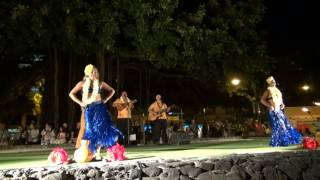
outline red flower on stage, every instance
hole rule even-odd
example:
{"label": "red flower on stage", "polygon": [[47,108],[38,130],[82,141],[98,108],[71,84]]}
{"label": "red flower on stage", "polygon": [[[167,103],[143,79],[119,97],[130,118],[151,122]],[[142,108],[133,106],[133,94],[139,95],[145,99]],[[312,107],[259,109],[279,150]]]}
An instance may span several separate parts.
{"label": "red flower on stage", "polygon": [[109,158],[110,161],[121,161],[126,159],[125,154],[125,150],[124,146],[121,145],[117,143],[113,146],[107,149],[107,151]]}
{"label": "red flower on stage", "polygon": [[306,149],[312,150],[316,150],[319,145],[315,138],[311,137],[304,137],[303,142],[303,147]]}
{"label": "red flower on stage", "polygon": [[67,151],[62,148],[58,147],[57,147],[53,149],[48,158],[48,161],[53,164],[59,165],[64,164],[68,164],[68,155]]}

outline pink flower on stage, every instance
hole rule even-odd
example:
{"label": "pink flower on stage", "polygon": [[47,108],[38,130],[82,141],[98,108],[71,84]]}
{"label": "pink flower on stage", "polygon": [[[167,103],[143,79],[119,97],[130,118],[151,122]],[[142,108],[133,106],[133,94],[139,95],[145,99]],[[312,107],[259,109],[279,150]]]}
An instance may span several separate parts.
{"label": "pink flower on stage", "polygon": [[315,138],[309,137],[304,137],[303,140],[303,147],[306,149],[312,150],[316,150],[319,145]]}
{"label": "pink flower on stage", "polygon": [[117,143],[113,146],[107,149],[107,151],[109,158],[110,161],[122,161],[126,159],[125,154],[125,150],[124,146],[121,145]]}
{"label": "pink flower on stage", "polygon": [[57,147],[53,149],[48,158],[48,161],[53,164],[60,165],[64,164],[68,164],[68,155],[67,151],[62,148],[58,147]]}

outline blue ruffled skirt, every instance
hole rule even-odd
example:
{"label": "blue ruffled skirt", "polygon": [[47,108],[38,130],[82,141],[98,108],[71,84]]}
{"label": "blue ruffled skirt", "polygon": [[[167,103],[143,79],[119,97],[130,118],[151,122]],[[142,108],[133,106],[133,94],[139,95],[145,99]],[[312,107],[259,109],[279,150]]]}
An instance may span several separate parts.
{"label": "blue ruffled skirt", "polygon": [[95,153],[98,145],[102,147],[103,148],[107,148],[112,146],[116,144],[118,140],[119,137],[123,137],[122,133],[113,125],[111,118],[105,105],[101,102],[94,102],[94,103],[87,105],[84,112],[85,120],[85,131],[84,135],[82,139],[85,140],[89,140],[89,147],[88,147],[91,152]]}
{"label": "blue ruffled skirt", "polygon": [[302,136],[290,123],[283,111],[279,110],[277,111],[268,111],[268,116],[272,130],[271,140],[269,145],[273,147],[278,146],[287,146],[293,144],[300,144],[302,141]]}

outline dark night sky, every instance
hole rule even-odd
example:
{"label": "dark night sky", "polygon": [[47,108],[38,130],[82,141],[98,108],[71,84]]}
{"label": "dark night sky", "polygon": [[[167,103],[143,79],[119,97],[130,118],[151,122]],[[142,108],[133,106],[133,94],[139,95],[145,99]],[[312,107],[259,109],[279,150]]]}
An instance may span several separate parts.
{"label": "dark night sky", "polygon": [[[268,35],[267,40],[269,44],[270,54],[280,62],[272,73],[276,77],[283,92],[286,103],[290,106],[305,105],[310,105],[311,102],[319,99],[320,84],[318,78],[320,75],[315,64],[320,57],[320,33],[319,25],[317,24],[319,15],[318,7],[315,2],[299,0],[270,0],[266,1],[267,11],[266,9],[265,23],[267,27]],[[308,93],[302,92],[299,88],[303,83],[308,83],[311,87],[311,91]]]}
{"label": "dark night sky", "polygon": [[308,3],[307,1],[299,0],[285,0],[279,1],[273,0],[269,0],[267,4],[266,17],[266,22],[270,29],[270,45],[274,51],[278,55],[285,55],[294,51],[307,51],[315,53],[314,50],[319,49],[319,45],[318,41],[320,40],[319,31],[320,29],[318,23],[319,11],[315,8],[319,8],[313,3]]}

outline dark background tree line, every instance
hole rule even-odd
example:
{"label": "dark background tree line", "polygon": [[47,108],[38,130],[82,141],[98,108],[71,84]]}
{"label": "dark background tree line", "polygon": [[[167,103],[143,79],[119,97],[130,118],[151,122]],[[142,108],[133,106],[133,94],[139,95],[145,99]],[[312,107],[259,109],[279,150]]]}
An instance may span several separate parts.
{"label": "dark background tree line", "polygon": [[[108,1],[100,0],[71,0],[67,1],[41,0],[22,1],[15,0],[0,2],[0,62],[5,69],[13,72],[14,76],[8,72],[3,71],[1,90],[2,97],[2,107],[24,95],[32,83],[41,78],[45,79],[44,90],[42,120],[48,122],[54,123],[56,128],[61,122],[67,121],[72,124],[79,116],[79,107],[68,99],[68,92],[77,81],[81,80],[84,66],[89,63],[94,63],[99,69],[101,78],[111,84],[118,92],[123,89],[128,89],[129,93],[139,98],[141,105],[145,107],[152,100],[155,93],[160,92],[168,95],[167,99],[187,107],[192,107],[221,102],[220,94],[227,98],[227,92],[236,93],[240,95],[253,94],[256,87],[260,87],[263,79],[272,65],[271,57],[268,58],[262,23],[265,7],[262,0],[231,0],[227,1],[211,0],[194,1],[190,0],[141,0],[137,1],[119,0]],[[233,75],[245,79],[244,85],[240,90],[234,91],[226,84]],[[22,70],[16,67],[20,62],[33,65]],[[36,62],[32,57],[36,54],[44,55],[41,62]],[[170,87],[175,92],[169,91]]]}

